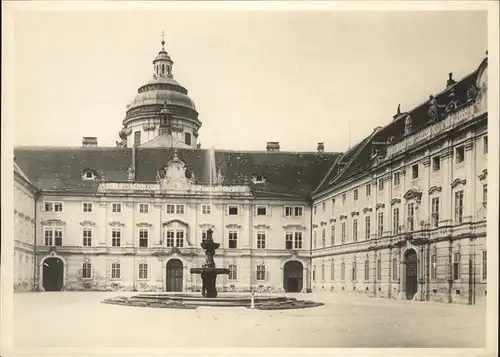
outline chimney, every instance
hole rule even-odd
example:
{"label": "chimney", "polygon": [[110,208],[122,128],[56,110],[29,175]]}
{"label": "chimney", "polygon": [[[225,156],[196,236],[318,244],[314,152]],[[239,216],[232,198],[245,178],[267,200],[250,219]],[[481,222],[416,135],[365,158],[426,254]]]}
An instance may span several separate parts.
{"label": "chimney", "polygon": [[453,78],[453,73],[449,73],[449,78],[446,83],[446,86],[447,88],[455,84],[456,82]]}
{"label": "chimney", "polygon": [[269,152],[279,152],[280,148],[279,142],[267,142],[266,149]]}
{"label": "chimney", "polygon": [[82,144],[83,147],[97,147],[97,137],[83,137]]}
{"label": "chimney", "polygon": [[323,142],[318,142],[317,148],[317,152],[319,153],[323,153],[324,151],[324,146]]}

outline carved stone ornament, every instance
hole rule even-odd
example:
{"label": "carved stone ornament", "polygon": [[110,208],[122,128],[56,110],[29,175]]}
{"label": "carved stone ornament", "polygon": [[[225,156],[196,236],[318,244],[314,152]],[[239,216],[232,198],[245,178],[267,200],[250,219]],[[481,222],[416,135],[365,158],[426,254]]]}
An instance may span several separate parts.
{"label": "carved stone ornament", "polygon": [[324,226],[328,224],[327,223],[326,221],[321,221],[320,224],[320,226]]}
{"label": "carved stone ornament", "polygon": [[478,175],[479,180],[482,181],[486,179],[487,177],[487,169],[483,169],[483,172],[482,170],[481,174]]}
{"label": "carved stone ornament", "polygon": [[83,220],[85,221],[80,221],[80,225],[85,226],[95,226],[96,224],[95,222],[88,220]]}
{"label": "carved stone ornament", "polygon": [[451,187],[454,188],[461,184],[461,185],[465,185],[466,183],[466,179],[460,179],[459,178],[455,179],[451,184]]}
{"label": "carved stone ornament", "polygon": [[403,197],[406,200],[411,200],[413,199],[420,203],[422,195],[422,194],[423,193],[414,189],[411,189],[407,191]]}
{"label": "carved stone ornament", "polygon": [[428,112],[429,120],[431,123],[437,121],[439,114],[439,107],[436,99],[434,96],[430,95],[429,98],[429,108]]}
{"label": "carved stone ornament", "polygon": [[176,218],[174,219],[173,219],[166,221],[162,223],[162,226],[165,226],[170,225],[174,223],[177,223],[186,227],[187,227],[190,225],[186,222],[181,220],[181,219]]}
{"label": "carved stone ornament", "polygon": [[336,222],[336,219],[335,218],[331,218],[330,217],[329,222],[332,223]]}
{"label": "carved stone ornament", "polygon": [[298,229],[305,230],[306,228],[306,226],[298,224],[288,224],[283,226],[284,229]]}
{"label": "carved stone ornament", "polygon": [[342,215],[338,218],[341,220],[347,219],[347,215]]}
{"label": "carved stone ornament", "polygon": [[152,227],[152,224],[148,222],[140,222],[136,224],[138,228],[139,227]]}
{"label": "carved stone ornament", "polygon": [[226,228],[231,229],[237,229],[241,228],[241,225],[237,224],[228,224],[227,223]]}
{"label": "carved stone ornament", "polygon": [[125,224],[121,222],[117,221],[112,221],[108,224],[111,226],[119,227],[123,227]]}
{"label": "carved stone ornament", "polygon": [[410,115],[407,115],[405,120],[404,135],[410,135],[412,131],[412,120]]}
{"label": "carved stone ornament", "polygon": [[378,203],[375,207],[376,211],[377,210],[381,208],[383,208],[381,209],[385,208],[385,204],[381,203]]}
{"label": "carved stone ornament", "polygon": [[368,212],[372,212],[372,208],[368,207],[364,207],[366,208],[363,208],[363,213],[366,214]]}
{"label": "carved stone ornament", "polygon": [[430,187],[428,193],[431,194],[435,193],[436,192],[441,192],[442,190],[441,186],[436,186],[434,185]]}
{"label": "carved stone ornament", "polygon": [[478,91],[475,85],[470,85],[467,90],[467,97],[469,101],[474,100],[476,98]]}
{"label": "carved stone ornament", "polygon": [[42,226],[43,225],[56,226],[64,226],[66,223],[63,221],[59,219],[50,219],[41,221]]}
{"label": "carved stone ornament", "polygon": [[134,181],[135,177],[135,168],[134,170],[133,166],[129,166],[128,171],[127,169],[128,175],[128,181]]}
{"label": "carved stone ornament", "polygon": [[352,211],[351,213],[351,217],[358,216],[359,214],[359,212],[357,211]]}
{"label": "carved stone ornament", "polygon": [[255,227],[253,228],[260,229],[269,229],[270,227],[269,225],[265,224],[257,224],[253,226]]}
{"label": "carved stone ornament", "polygon": [[391,201],[391,206],[397,204],[398,204],[402,201],[398,198],[393,198]]}

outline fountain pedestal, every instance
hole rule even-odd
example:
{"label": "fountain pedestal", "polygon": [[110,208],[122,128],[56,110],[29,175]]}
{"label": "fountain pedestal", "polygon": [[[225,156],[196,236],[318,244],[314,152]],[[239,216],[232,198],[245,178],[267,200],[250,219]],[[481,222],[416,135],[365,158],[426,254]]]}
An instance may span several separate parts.
{"label": "fountain pedestal", "polygon": [[203,282],[202,289],[202,296],[205,298],[217,298],[216,281],[217,275],[222,274],[229,274],[229,269],[221,268],[216,268],[214,260],[215,250],[219,248],[220,244],[213,241],[213,232],[210,228],[207,232],[206,239],[202,241],[201,246],[205,250],[206,254],[206,263],[200,268],[194,268],[190,269],[190,274],[201,274],[202,282]]}

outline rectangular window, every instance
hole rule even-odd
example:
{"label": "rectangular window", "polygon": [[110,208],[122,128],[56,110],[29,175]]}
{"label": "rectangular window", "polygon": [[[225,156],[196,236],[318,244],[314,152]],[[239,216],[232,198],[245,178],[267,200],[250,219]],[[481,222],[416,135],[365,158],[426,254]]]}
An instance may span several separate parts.
{"label": "rectangular window", "polygon": [[331,201],[332,209],[332,215],[334,214],[335,208],[335,203],[336,201],[334,197]]}
{"label": "rectangular window", "polygon": [[44,210],[45,212],[49,212],[53,211],[53,203],[51,202],[44,202]]}
{"label": "rectangular window", "polygon": [[379,179],[378,184],[378,189],[379,191],[383,191],[384,187],[384,183],[383,179]]}
{"label": "rectangular window", "polygon": [[313,208],[313,214],[316,215],[317,213],[317,205],[314,205]]}
{"label": "rectangular window", "polygon": [[285,245],[286,249],[293,249],[293,233],[289,232],[288,231],[285,235]]}
{"label": "rectangular window", "polygon": [[115,213],[120,213],[121,211],[121,203],[113,203],[112,206],[112,212]]}
{"label": "rectangular window", "polygon": [[417,179],[419,176],[419,169],[418,164],[416,164],[412,166],[412,179]]}
{"label": "rectangular window", "polygon": [[299,217],[297,216],[302,216],[302,214],[303,208],[301,207],[294,207],[294,216]]}
{"label": "rectangular window", "polygon": [[345,279],[345,264],[343,261],[341,264],[341,281],[344,281]]}
{"label": "rectangular window", "polygon": [[140,146],[141,142],[141,131],[138,131],[134,132],[134,146]]}
{"label": "rectangular window", "polygon": [[231,215],[238,215],[238,207],[236,206],[229,206],[228,209],[228,214]]}
{"label": "rectangular window", "polygon": [[139,232],[139,247],[148,247],[148,233],[149,233],[147,229],[140,229]]}
{"label": "rectangular window", "polygon": [[92,270],[91,263],[83,263],[82,266],[82,279],[91,279],[92,277]]}
{"label": "rectangular window", "polygon": [[432,215],[431,220],[433,228],[434,227],[438,227],[439,223],[439,197],[435,197],[431,199]]}
{"label": "rectangular window", "polygon": [[397,172],[395,174],[394,172],[393,178],[393,182],[394,186],[399,186],[400,184],[400,174],[401,173]]}
{"label": "rectangular window", "polygon": [[266,272],[265,265],[258,265],[257,267],[256,276],[256,280],[259,281],[264,281],[265,279]]}
{"label": "rectangular window", "polygon": [[486,251],[482,251],[482,279],[485,280],[487,279],[487,251],[485,250]]}
{"label": "rectangular window", "polygon": [[335,244],[335,227],[334,223],[332,223],[331,228],[331,246],[334,246]]}
{"label": "rectangular window", "polygon": [[462,223],[463,219],[463,207],[464,195],[463,191],[459,191],[455,192],[455,223]]}
{"label": "rectangular window", "polygon": [[316,248],[317,246],[317,231],[314,231],[313,234],[313,248]]}
{"label": "rectangular window", "polygon": [[86,247],[90,247],[92,244],[92,230],[89,228],[84,228],[83,231],[83,246]]}
{"label": "rectangular window", "polygon": [[367,198],[369,196],[371,196],[371,184],[367,184],[366,187],[366,194]]}
{"label": "rectangular window", "polygon": [[231,264],[228,266],[229,270],[228,280],[237,280],[237,266],[235,264]]}
{"label": "rectangular window", "polygon": [[323,212],[326,211],[326,204],[324,201],[322,204],[322,208]]}
{"label": "rectangular window", "polygon": [[346,199],[346,194],[343,194],[342,197],[342,205],[345,205]]}
{"label": "rectangular window", "polygon": [[358,189],[355,189],[353,193],[354,201],[357,201],[358,199]]}
{"label": "rectangular window", "polygon": [[148,264],[144,263],[140,263],[139,266],[139,279],[148,279]]}
{"label": "rectangular window", "polygon": [[54,240],[55,246],[62,246],[62,230],[60,229],[55,229],[54,232]]}
{"label": "rectangular window", "polygon": [[184,205],[182,204],[177,204],[176,207],[176,214],[184,214]]}
{"label": "rectangular window", "polygon": [[365,239],[368,240],[370,239],[371,231],[371,220],[370,216],[366,216],[365,219]]}
{"label": "rectangular window", "polygon": [[316,265],[313,266],[312,275],[312,280],[315,281],[316,281]]}
{"label": "rectangular window", "polygon": [[346,233],[346,223],[344,222],[342,222],[341,227],[341,243],[343,244],[345,243]]}
{"label": "rectangular window", "polygon": [[456,164],[458,164],[464,162],[465,158],[465,150],[463,146],[459,147],[457,147],[455,151],[456,157]]}
{"label": "rectangular window", "polygon": [[175,212],[175,205],[171,204],[167,204],[166,207],[166,213],[169,214],[174,214]]}
{"label": "rectangular window", "polygon": [[112,246],[115,247],[120,247],[121,245],[121,230],[119,229],[113,229],[112,232]]}
{"label": "rectangular window", "polygon": [[323,263],[321,266],[321,280],[324,281],[325,279],[325,266]]}
{"label": "rectangular window", "polygon": [[237,247],[237,240],[238,242],[237,236],[237,232],[235,231],[229,231],[229,248],[232,249],[236,249]]}
{"label": "rectangular window", "polygon": [[202,214],[206,215],[210,215],[211,213],[211,206],[209,205],[202,205]]}
{"label": "rectangular window", "polygon": [[258,206],[256,210],[256,215],[259,216],[265,216],[267,213],[267,207],[265,206]]}
{"label": "rectangular window", "polygon": [[382,264],[381,265],[381,261],[380,257],[377,261],[377,279],[379,282],[382,278],[382,274],[381,270]]}
{"label": "rectangular window", "polygon": [[355,260],[352,264],[352,281],[357,281],[357,264]]}
{"label": "rectangular window", "polygon": [[398,278],[398,261],[397,257],[393,257],[392,264],[392,279],[395,280]]}
{"label": "rectangular window", "polygon": [[326,228],[322,228],[322,247],[325,247],[326,245]]}
{"label": "rectangular window", "polygon": [[92,203],[83,203],[83,212],[92,212]]}
{"label": "rectangular window", "polygon": [[333,259],[331,262],[330,279],[332,281],[334,281],[335,277],[335,265]]}
{"label": "rectangular window", "polygon": [[166,230],[166,246],[169,247],[174,247],[175,240],[174,239],[175,233],[173,230],[169,229],[170,230]]}
{"label": "rectangular window", "polygon": [[54,202],[54,211],[57,212],[62,212],[63,210],[63,206],[62,202]]}
{"label": "rectangular window", "polygon": [[487,205],[487,184],[483,184],[483,192],[482,196],[483,200],[482,204],[484,205],[485,208]]}
{"label": "rectangular window", "polygon": [[139,212],[143,214],[147,214],[149,211],[149,204],[139,204]]}
{"label": "rectangular window", "polygon": [[364,265],[364,280],[367,281],[369,280],[370,273],[369,269],[370,263],[369,265],[369,260],[367,260],[369,259],[365,260]]}
{"label": "rectangular window", "polygon": [[358,220],[356,219],[354,220],[353,221],[353,241],[356,242],[358,237]]}
{"label": "rectangular window", "polygon": [[379,238],[382,237],[383,233],[384,225],[384,221],[383,212],[379,212],[378,215],[378,227],[377,234]]}
{"label": "rectangular window", "polygon": [[44,238],[46,247],[47,246],[52,246],[53,242],[53,230],[49,229],[46,229],[44,233]]}
{"label": "rectangular window", "polygon": [[184,231],[182,230],[177,230],[176,233],[176,247],[183,247],[184,239]]}
{"label": "rectangular window", "polygon": [[483,138],[483,153],[486,154],[488,153],[488,138],[489,137],[485,136]]}
{"label": "rectangular window", "polygon": [[414,205],[413,203],[409,203],[408,206],[408,219],[407,217],[408,223],[408,231],[410,231],[410,232],[414,230]]}
{"label": "rectangular window", "polygon": [[453,260],[453,279],[456,280],[460,279],[460,254],[458,253],[454,253]]}
{"label": "rectangular window", "polygon": [[397,207],[393,209],[393,234],[399,234],[399,228],[400,224],[399,219],[399,208]]}
{"label": "rectangular window", "polygon": [[295,249],[302,249],[302,240],[303,242],[302,236],[302,232],[295,232]]}
{"label": "rectangular window", "polygon": [[290,216],[294,216],[299,217],[297,216],[302,216],[302,207],[285,206],[285,216],[289,217]]}
{"label": "rectangular window", "polygon": [[120,263],[112,263],[111,268],[111,279],[120,279],[121,275],[121,268]]}
{"label": "rectangular window", "polygon": [[440,156],[434,156],[432,159],[432,171],[435,172],[439,172],[440,170],[440,166],[441,160]]}
{"label": "rectangular window", "polygon": [[430,258],[431,262],[431,280],[436,280],[437,276],[437,269],[436,254],[432,254]]}
{"label": "rectangular window", "polygon": [[265,232],[258,232],[257,235],[257,248],[260,249],[265,249],[266,247],[266,236]]}

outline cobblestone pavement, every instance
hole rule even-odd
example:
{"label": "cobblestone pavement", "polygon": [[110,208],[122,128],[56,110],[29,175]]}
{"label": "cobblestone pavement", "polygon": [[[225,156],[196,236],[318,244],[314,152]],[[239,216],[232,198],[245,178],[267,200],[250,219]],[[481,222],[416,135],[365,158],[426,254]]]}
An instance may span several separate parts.
{"label": "cobblestone pavement", "polygon": [[277,311],[260,311],[241,308],[200,308],[193,310],[159,309],[110,305],[99,303],[105,298],[116,296],[128,296],[132,293],[65,292],[61,293],[19,293],[14,295],[14,345],[16,349],[42,349],[48,347],[102,348],[107,347],[197,347],[201,346],[222,347],[335,347],[339,348],[358,347],[412,347],[481,348],[485,347],[486,323],[486,306],[461,306],[444,304],[402,301],[329,293],[297,295],[298,298],[325,302],[324,306],[305,309]]}

